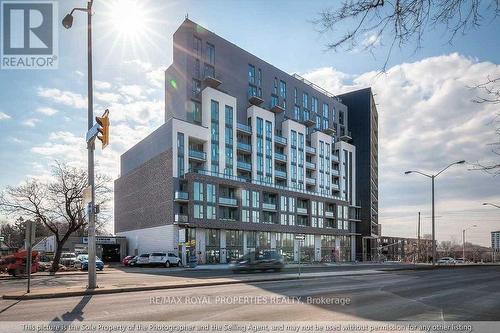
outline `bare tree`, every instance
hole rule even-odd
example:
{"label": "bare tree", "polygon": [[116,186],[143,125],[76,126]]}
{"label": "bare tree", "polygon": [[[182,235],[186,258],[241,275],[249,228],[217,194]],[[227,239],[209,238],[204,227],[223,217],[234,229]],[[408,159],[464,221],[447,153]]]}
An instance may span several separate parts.
{"label": "bare tree", "polygon": [[[63,246],[71,235],[86,226],[86,209],[83,196],[84,190],[87,186],[87,174],[85,170],[68,166],[67,164],[56,162],[52,169],[52,179],[45,182],[34,179],[29,179],[20,186],[8,186],[0,195],[0,209],[7,214],[15,214],[29,219],[41,221],[55,237],[57,244],[51,271],[57,271]],[[97,202],[103,210],[110,197],[109,178],[102,175],[96,175],[96,194]]]}
{"label": "bare tree", "polygon": [[[327,44],[327,48],[333,50],[344,48],[350,50],[360,45],[364,50],[371,51],[387,38],[389,48],[383,68],[385,70],[394,46],[401,48],[409,45],[416,51],[420,48],[425,33],[443,25],[446,29],[446,35],[450,44],[458,33],[465,34],[472,29],[480,27],[486,19],[485,14],[491,19],[496,19],[500,14],[500,0],[361,0],[344,0],[339,7],[323,9],[313,21],[321,33],[340,32],[340,35]],[[346,31],[343,27],[349,27]]]}

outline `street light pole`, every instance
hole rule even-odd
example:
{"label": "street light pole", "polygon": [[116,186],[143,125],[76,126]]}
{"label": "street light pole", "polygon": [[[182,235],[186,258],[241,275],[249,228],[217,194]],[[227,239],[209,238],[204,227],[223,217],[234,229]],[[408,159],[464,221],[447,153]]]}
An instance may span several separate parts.
{"label": "street light pole", "polygon": [[[87,207],[88,213],[88,289],[94,289],[97,287],[96,282],[96,247],[95,243],[96,239],[95,234],[95,201],[94,156],[95,140],[94,139],[87,141],[88,158],[88,183],[91,193],[91,200]],[[71,12],[65,16],[62,22],[63,26],[67,29],[72,27],[74,11],[82,11],[87,13],[87,45],[88,77],[88,130],[92,129],[94,125],[93,103],[92,48],[92,10],[93,0],[87,0],[87,8],[73,8]]]}
{"label": "street light pole", "polygon": [[466,259],[465,258],[466,235],[466,231],[472,228],[477,227],[477,225],[473,225],[473,226],[466,228],[462,230],[463,232],[462,236],[463,240],[463,253],[462,258],[465,264]]}
{"label": "street light pole", "polygon": [[432,207],[432,263],[433,267],[436,263],[436,257],[437,247],[435,235],[435,193],[434,189],[435,179],[437,177],[446,170],[450,167],[457,164],[464,164],[466,160],[462,160],[450,164],[446,167],[437,173],[431,175],[418,171],[411,170],[404,173],[407,175],[412,173],[416,173],[431,179]]}
{"label": "street light pole", "polygon": [[[90,140],[87,145],[88,153],[88,183],[91,190],[91,201],[89,207],[88,243],[88,289],[94,289],[97,287],[96,278],[96,249],[95,226],[95,201],[94,154],[95,140]],[[88,131],[94,126],[93,102],[93,81],[92,58],[92,8],[93,0],[87,2],[87,40],[88,48],[87,52],[88,64]]]}

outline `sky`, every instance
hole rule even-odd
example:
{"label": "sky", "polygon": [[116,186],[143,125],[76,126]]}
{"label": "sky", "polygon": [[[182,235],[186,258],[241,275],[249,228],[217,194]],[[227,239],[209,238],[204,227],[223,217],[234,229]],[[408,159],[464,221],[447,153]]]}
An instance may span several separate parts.
{"label": "sky", "polygon": [[[111,109],[111,144],[104,150],[96,149],[97,171],[116,179],[119,175],[119,156],[164,122],[163,70],[172,62],[172,35],[187,15],[192,20],[289,73],[298,73],[335,94],[369,86],[373,88],[379,114],[379,217],[383,235],[415,237],[418,211],[422,212],[422,234],[430,233],[430,181],[422,176],[402,174],[409,168],[434,173],[455,160],[465,159],[469,164],[451,168],[436,180],[437,239],[461,242],[462,229],[477,224],[466,233],[468,241],[488,246],[491,230],[500,230],[500,209],[482,206],[483,201],[500,204],[500,178],[478,171],[470,171],[470,163],[494,161],[490,143],[497,141],[492,123],[499,106],[473,103],[479,92],[471,87],[491,77],[500,77],[500,45],[498,41],[499,21],[485,21],[483,26],[464,35],[458,35],[451,44],[442,30],[436,29],[426,35],[421,49],[416,52],[410,47],[394,50],[384,73],[380,74],[387,52],[387,42],[382,38],[374,54],[361,49],[328,51],[325,45],[337,34],[320,34],[312,22],[321,10],[332,5],[331,1],[166,1],[94,0],[94,109],[97,116],[107,108]],[[72,29],[59,28],[59,68],[55,70],[0,70],[0,188],[19,184],[28,177],[46,178],[55,159],[79,166],[86,166],[85,146],[87,95],[85,14],[76,12]],[[59,1],[59,19],[74,7],[85,5],[85,1]]]}

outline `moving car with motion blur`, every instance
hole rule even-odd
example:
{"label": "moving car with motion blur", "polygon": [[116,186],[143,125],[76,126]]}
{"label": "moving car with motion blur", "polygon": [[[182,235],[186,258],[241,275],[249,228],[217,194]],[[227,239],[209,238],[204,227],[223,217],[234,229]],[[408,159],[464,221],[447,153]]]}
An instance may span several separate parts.
{"label": "moving car with motion blur", "polygon": [[454,265],[456,262],[454,258],[448,257],[442,257],[444,258],[440,258],[437,262],[438,265]]}
{"label": "moving car with motion blur", "polygon": [[267,271],[265,270],[281,271],[284,267],[284,260],[283,256],[275,251],[269,250],[270,251],[251,252],[234,261],[230,263],[230,267],[233,272],[256,271],[256,270]]}

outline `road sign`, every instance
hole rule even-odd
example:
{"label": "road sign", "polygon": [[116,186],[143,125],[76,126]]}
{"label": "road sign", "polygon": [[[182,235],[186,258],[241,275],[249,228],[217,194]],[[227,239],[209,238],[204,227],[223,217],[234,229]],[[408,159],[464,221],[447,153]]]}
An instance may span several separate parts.
{"label": "road sign", "polygon": [[0,236],[0,242],[3,242],[5,239],[3,236]]}
{"label": "road sign", "polygon": [[92,188],[91,186],[87,186],[83,191],[83,193],[82,195],[84,204],[87,205],[90,203],[91,203],[92,197]]}
{"label": "road sign", "polygon": [[89,129],[86,135],[86,141],[87,143],[94,139],[97,135],[99,133],[98,130],[100,127],[101,126],[97,123],[90,129]]}
{"label": "road sign", "polygon": [[305,235],[303,234],[296,234],[295,237],[296,240],[305,240]]}

